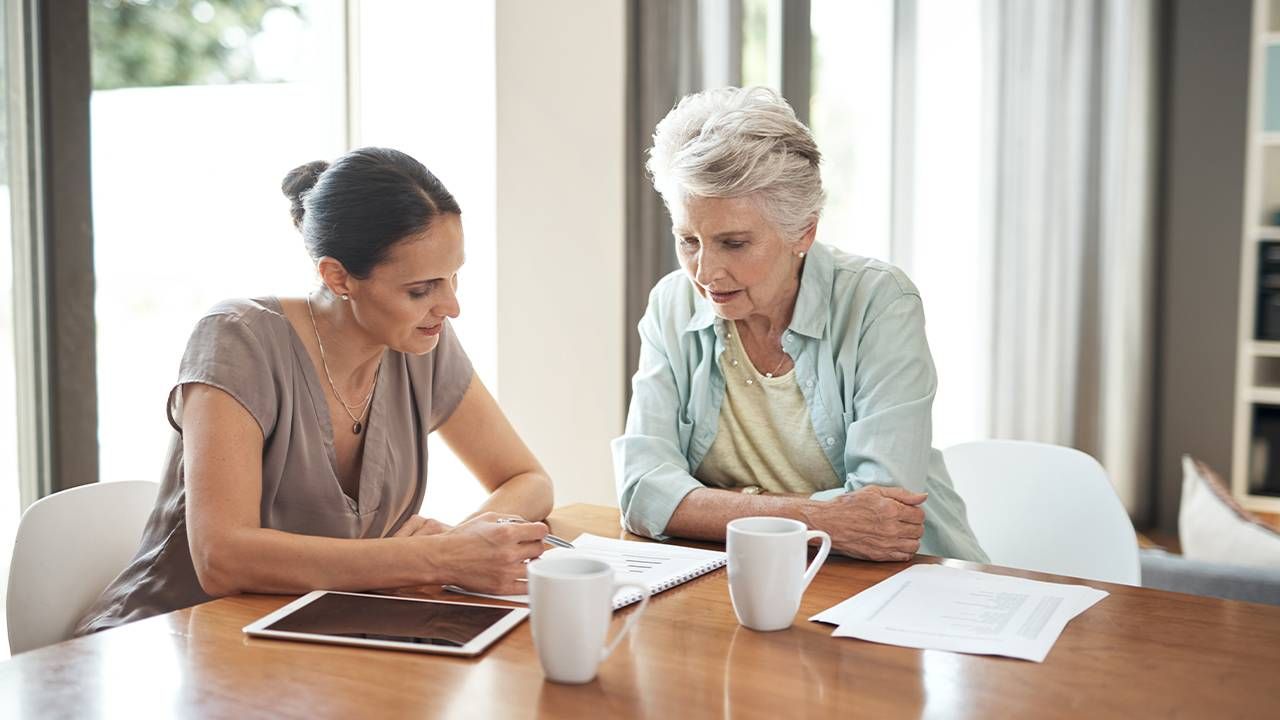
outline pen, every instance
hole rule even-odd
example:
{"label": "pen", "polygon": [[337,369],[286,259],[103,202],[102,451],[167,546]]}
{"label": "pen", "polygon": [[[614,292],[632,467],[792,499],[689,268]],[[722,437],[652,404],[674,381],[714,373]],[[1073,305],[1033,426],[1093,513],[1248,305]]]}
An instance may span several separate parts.
{"label": "pen", "polygon": [[[543,539],[544,542],[550,545],[567,549],[575,549],[571,543],[555,535],[547,534]],[[496,523],[501,524],[524,523],[528,520],[513,518],[501,518]]]}

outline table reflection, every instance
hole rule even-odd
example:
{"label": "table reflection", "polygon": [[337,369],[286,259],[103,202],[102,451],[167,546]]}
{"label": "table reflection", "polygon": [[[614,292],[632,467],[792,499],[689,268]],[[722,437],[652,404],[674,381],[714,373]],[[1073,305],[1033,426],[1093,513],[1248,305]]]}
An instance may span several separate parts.
{"label": "table reflection", "polygon": [[[784,676],[803,680],[799,685],[807,703],[816,703],[828,712],[832,709],[828,689],[833,683],[833,668],[827,667],[809,652],[806,633],[794,627],[777,632],[759,632],[737,624],[731,635],[723,671],[723,716],[726,720],[748,717],[759,717],[762,709],[759,690]],[[803,708],[798,716],[794,714],[796,705],[788,703],[791,717],[807,717]]]}
{"label": "table reflection", "polygon": [[949,718],[962,717],[964,708],[971,707],[965,688],[969,686],[968,673],[974,666],[972,657],[957,653],[935,650],[926,650],[921,652],[921,666],[926,706],[926,717]]}
{"label": "table reflection", "polygon": [[[61,663],[51,666],[38,662],[11,663],[5,668],[18,676],[5,678],[3,694],[17,700],[12,717],[91,717],[109,714],[111,709],[126,709],[133,717],[172,717],[179,713],[186,680],[182,651],[185,639],[173,631],[171,618],[155,618],[135,623],[128,633],[114,632],[100,633],[83,641],[74,666]],[[61,645],[31,651],[47,655],[66,652]]]}

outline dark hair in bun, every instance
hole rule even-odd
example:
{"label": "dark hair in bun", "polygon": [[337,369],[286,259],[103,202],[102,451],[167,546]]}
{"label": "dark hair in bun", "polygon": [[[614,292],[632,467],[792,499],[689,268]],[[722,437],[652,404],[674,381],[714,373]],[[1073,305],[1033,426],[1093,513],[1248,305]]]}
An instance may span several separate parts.
{"label": "dark hair in bun", "polygon": [[282,181],[282,191],[291,203],[290,211],[295,225],[302,233],[305,246],[313,259],[329,256],[337,260],[355,277],[364,278],[381,262],[394,244],[428,229],[434,219],[442,213],[462,214],[458,204],[443,184],[425,166],[406,154],[392,149],[367,147],[347,153],[330,164],[323,161],[311,162],[291,170]]}
{"label": "dark hair in bun", "polygon": [[294,169],[287,174],[282,183],[282,191],[291,203],[290,211],[295,227],[301,229],[305,210],[302,201],[303,195],[315,185],[319,177],[330,165],[324,161],[313,161]]}

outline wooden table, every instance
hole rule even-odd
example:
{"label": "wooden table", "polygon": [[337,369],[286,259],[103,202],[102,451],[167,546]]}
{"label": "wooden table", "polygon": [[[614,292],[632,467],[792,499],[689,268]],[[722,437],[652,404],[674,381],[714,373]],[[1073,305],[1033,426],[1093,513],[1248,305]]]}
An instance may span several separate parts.
{"label": "wooden table", "polygon": [[[513,717],[790,718],[844,716],[879,717],[1274,717],[1280,709],[1280,608],[1091,582],[1112,594],[1069,624],[1044,663],[901,648],[830,637],[833,627],[809,622],[806,618],[906,567],[831,558],[809,589],[792,629],[758,634],[735,623],[723,569],[656,596],[632,635],[602,667],[597,681],[583,686],[562,686],[543,681],[527,621],[476,660],[246,638],[241,627],[292,599],[284,596],[235,596],[16,656],[0,665],[0,717],[391,717],[436,716],[491,718]],[[583,531],[621,537],[616,509],[577,505],[558,510],[552,517],[553,532],[570,538]],[[951,564],[1049,580],[1065,578],[947,561]]]}

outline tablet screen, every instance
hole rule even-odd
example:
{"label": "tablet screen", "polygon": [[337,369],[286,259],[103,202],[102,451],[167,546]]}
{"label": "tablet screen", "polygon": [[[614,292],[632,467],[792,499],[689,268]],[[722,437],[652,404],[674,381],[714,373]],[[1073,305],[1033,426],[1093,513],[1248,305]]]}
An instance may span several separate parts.
{"label": "tablet screen", "polygon": [[334,593],[326,593],[262,629],[269,631],[289,632],[461,648],[514,610],[510,608],[437,602],[412,601],[391,597]]}

